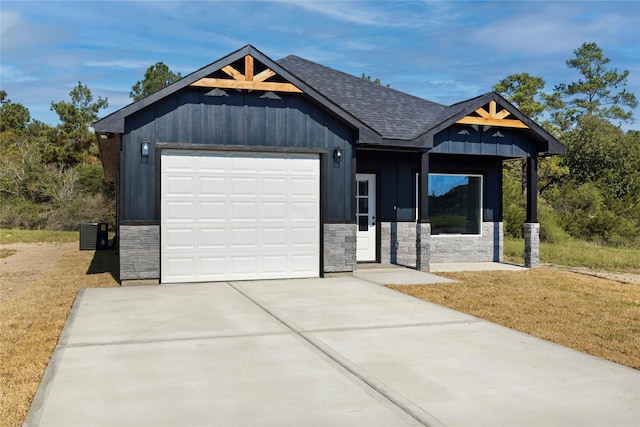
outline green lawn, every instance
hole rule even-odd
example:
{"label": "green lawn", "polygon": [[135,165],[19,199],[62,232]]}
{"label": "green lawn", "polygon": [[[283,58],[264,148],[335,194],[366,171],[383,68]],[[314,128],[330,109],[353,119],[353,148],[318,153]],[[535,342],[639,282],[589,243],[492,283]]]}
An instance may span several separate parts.
{"label": "green lawn", "polygon": [[[602,246],[587,242],[570,240],[560,244],[540,243],[540,262],[554,266],[583,267],[595,270],[623,272],[640,272],[640,249],[617,248]],[[523,263],[524,243],[523,239],[504,238],[504,255],[505,261],[519,263]]]}
{"label": "green lawn", "polygon": [[62,231],[40,230],[26,230],[4,229],[0,229],[0,244],[25,243],[37,243],[42,242],[57,243],[79,241],[79,232],[75,231]]}

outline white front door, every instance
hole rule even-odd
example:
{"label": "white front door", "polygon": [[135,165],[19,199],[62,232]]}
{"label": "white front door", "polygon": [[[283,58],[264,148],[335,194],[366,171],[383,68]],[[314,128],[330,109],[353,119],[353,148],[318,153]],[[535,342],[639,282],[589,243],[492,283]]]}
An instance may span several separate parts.
{"label": "white front door", "polygon": [[356,174],[356,198],[357,246],[356,261],[376,261],[376,214],[375,210],[376,204],[376,174]]}

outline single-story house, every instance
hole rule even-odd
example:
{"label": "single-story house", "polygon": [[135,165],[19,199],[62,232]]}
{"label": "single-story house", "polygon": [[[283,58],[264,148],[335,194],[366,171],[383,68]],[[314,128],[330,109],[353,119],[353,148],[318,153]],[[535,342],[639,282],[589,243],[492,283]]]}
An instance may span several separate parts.
{"label": "single-story house", "polygon": [[99,120],[94,125],[106,179],[117,184],[117,234],[121,280],[158,279],[161,283],[311,277],[356,269],[359,262],[397,263],[428,272],[430,263],[503,260],[502,167],[505,160],[525,158],[527,163],[527,203],[525,265],[534,267],[538,265],[537,158],[567,151],[560,142],[496,93],[487,93],[447,107],[295,56],[272,60],[252,46],[245,46],[176,82]]}

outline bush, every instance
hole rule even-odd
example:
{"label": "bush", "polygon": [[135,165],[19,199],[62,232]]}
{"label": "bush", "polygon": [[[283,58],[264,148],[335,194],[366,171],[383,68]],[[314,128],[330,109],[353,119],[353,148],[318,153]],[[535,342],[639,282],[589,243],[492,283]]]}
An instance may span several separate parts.
{"label": "bush", "polygon": [[53,230],[77,230],[80,223],[85,222],[107,222],[113,229],[113,214],[109,205],[100,193],[77,198],[67,205],[61,206],[51,212],[47,220],[46,229]]}
{"label": "bush", "polygon": [[[590,182],[579,184],[569,182],[562,185],[557,192],[552,192],[548,194],[550,204],[549,209],[552,215],[549,222],[556,222],[569,236],[582,240],[590,241],[600,244],[618,246],[638,246],[640,239],[640,230],[635,215],[637,208],[632,202],[625,203],[619,200],[612,200],[605,195],[596,182]],[[555,216],[555,221],[551,218]]]}
{"label": "bush", "polygon": [[29,149],[27,140],[16,140],[2,146],[0,162],[0,228],[66,230],[77,230],[80,222],[106,222],[113,226],[115,213],[113,185],[104,184],[102,166],[96,163],[78,164],[71,168],[61,165],[45,164],[37,150]]}
{"label": "bush", "polygon": [[538,212],[540,227],[540,239],[545,242],[550,243],[563,243],[569,239],[568,235],[560,224],[560,219],[558,213],[543,199],[539,199]]}
{"label": "bush", "polygon": [[526,201],[522,193],[522,187],[520,171],[520,163],[512,162],[505,164],[503,171],[503,225],[505,235],[517,238],[523,238],[523,227],[526,217]]}
{"label": "bush", "polygon": [[15,229],[42,229],[46,224],[46,211],[44,206],[40,204],[24,200],[18,197],[5,197],[0,203],[0,228]]}

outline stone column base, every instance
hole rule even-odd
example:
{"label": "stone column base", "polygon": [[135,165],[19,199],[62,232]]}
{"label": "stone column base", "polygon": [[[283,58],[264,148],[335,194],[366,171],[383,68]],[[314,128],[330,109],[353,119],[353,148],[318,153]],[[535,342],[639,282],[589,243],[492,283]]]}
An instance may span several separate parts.
{"label": "stone column base", "polygon": [[416,223],[416,270],[428,272],[430,270],[430,248],[431,228],[430,223]]}
{"label": "stone column base", "polygon": [[350,223],[324,223],[324,251],[323,255],[324,263],[324,272],[330,273],[335,272],[347,272],[355,270],[356,262],[356,234],[357,228],[356,224]]}
{"label": "stone column base", "polygon": [[524,238],[525,242],[524,259],[525,267],[530,268],[538,268],[540,265],[539,249],[540,243],[539,237],[540,223],[524,223]]}
{"label": "stone column base", "polygon": [[155,279],[160,279],[160,230],[159,225],[121,225],[119,228],[119,245],[120,281],[130,280]]}

